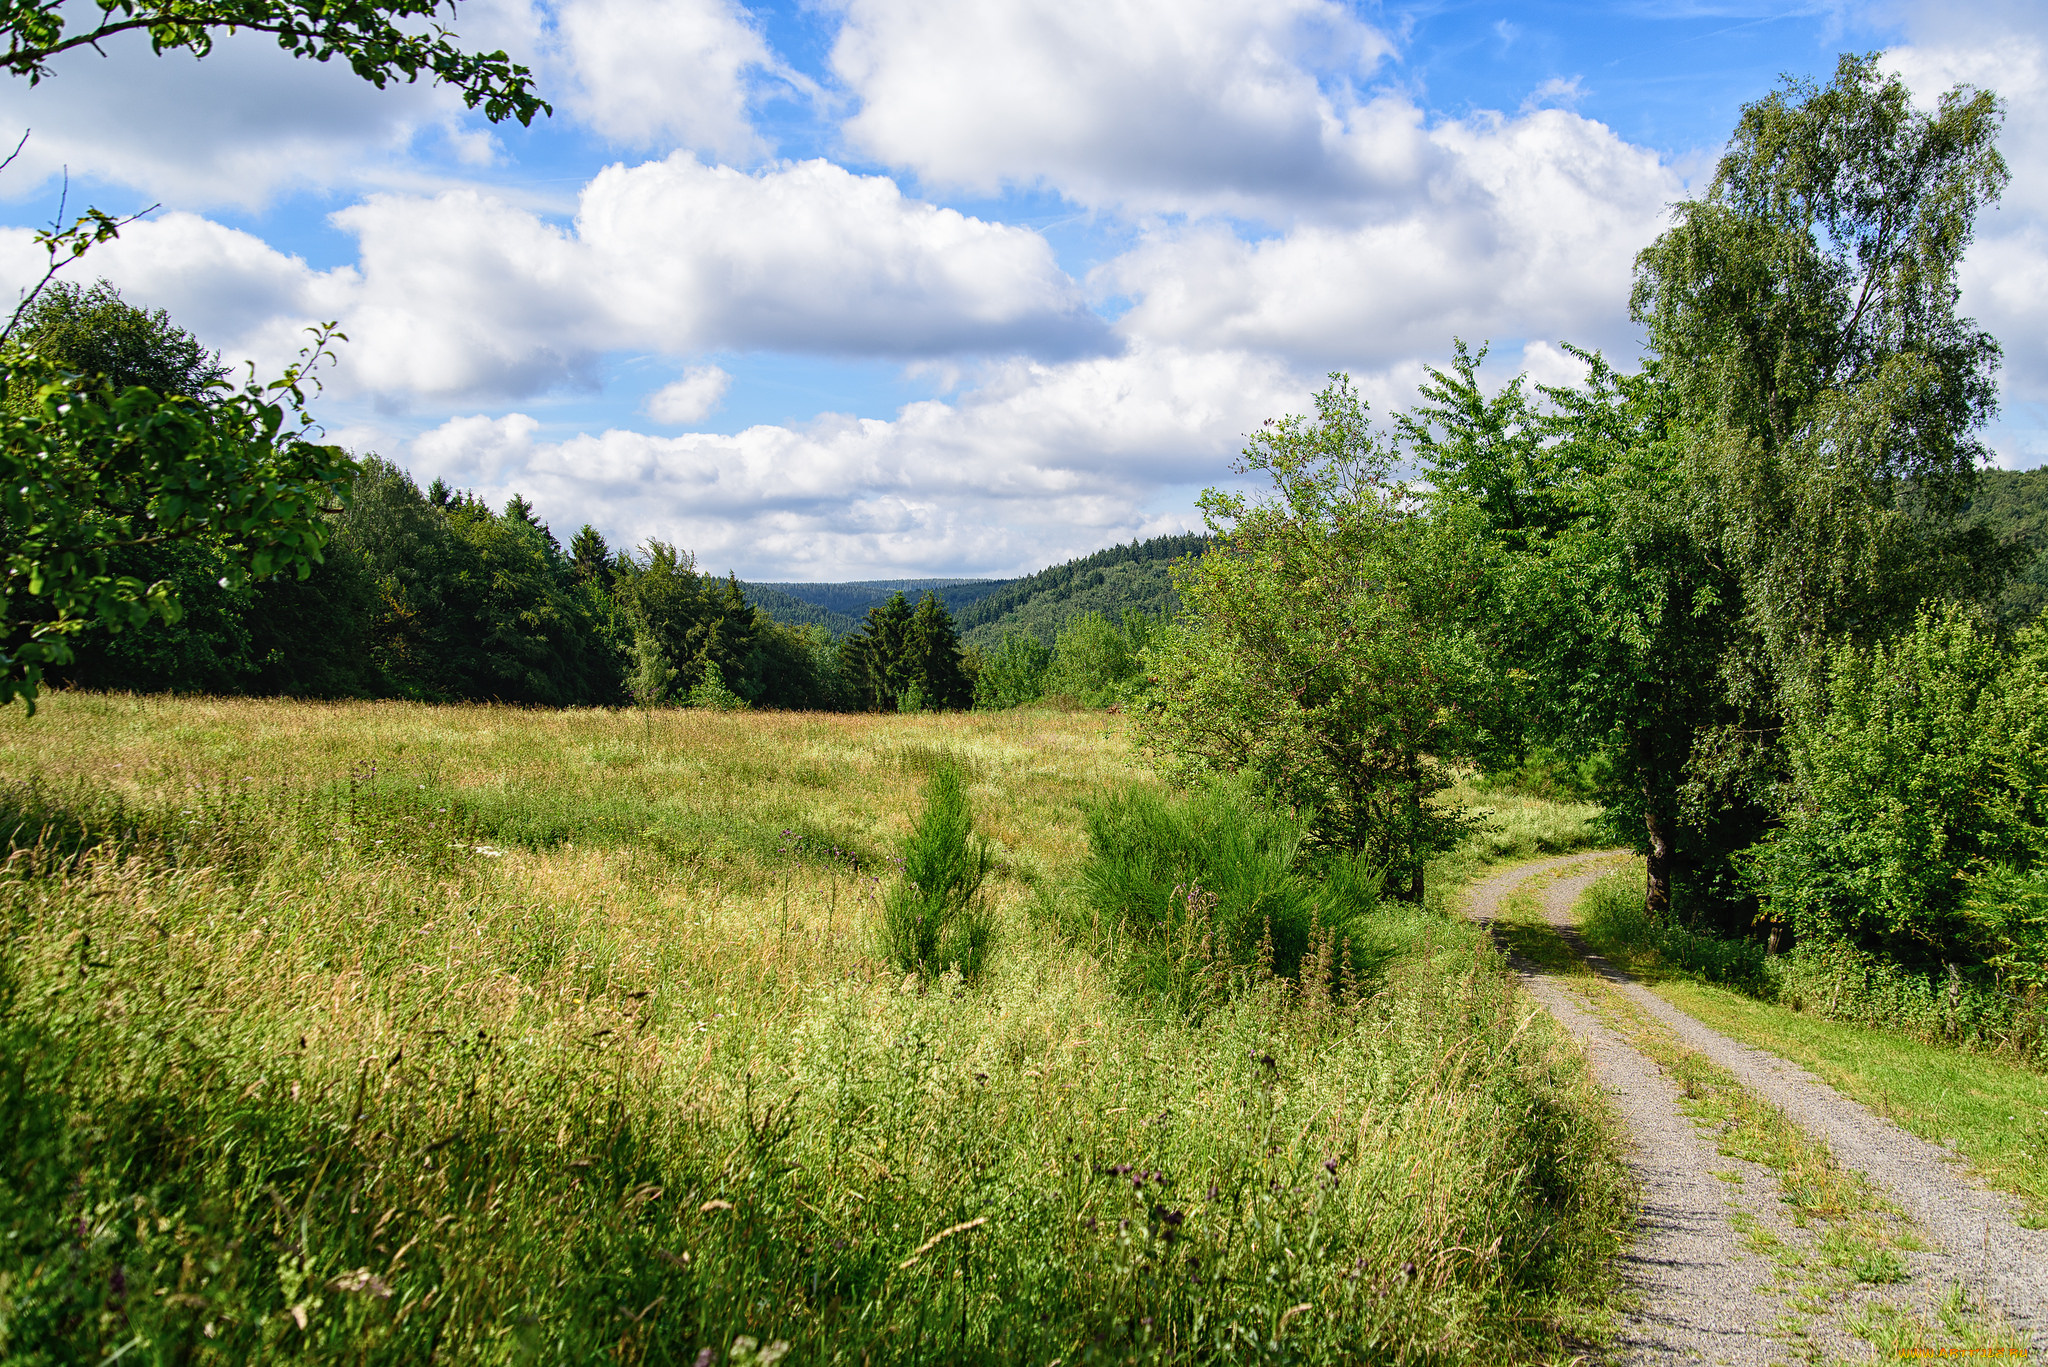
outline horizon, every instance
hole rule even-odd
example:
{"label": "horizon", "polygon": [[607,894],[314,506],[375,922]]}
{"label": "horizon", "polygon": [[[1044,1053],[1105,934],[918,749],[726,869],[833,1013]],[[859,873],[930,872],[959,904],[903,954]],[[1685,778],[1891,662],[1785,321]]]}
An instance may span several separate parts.
{"label": "horizon", "polygon": [[1985,435],[2002,467],[2030,469],[2048,458],[2048,343],[2036,325],[2048,288],[2048,14],[2016,4],[1691,5],[1657,13],[1625,0],[1493,10],[1319,0],[1028,4],[694,0],[464,0],[454,24],[468,41],[530,63],[557,112],[529,129],[489,125],[439,87],[370,88],[347,71],[289,59],[260,35],[227,36],[207,59],[152,55],[142,38],[67,57],[42,85],[7,84],[5,115],[35,133],[6,179],[0,257],[16,281],[41,259],[30,228],[51,218],[68,173],[72,207],[162,208],[72,268],[170,316],[227,359],[273,372],[312,322],[335,317],[349,336],[317,407],[335,441],[501,501],[516,489],[571,527],[588,521],[621,546],[660,536],[752,582],[839,583],[914,577],[1007,578],[1189,523],[1200,489],[1233,483],[1232,456],[1262,419],[1304,410],[1326,371],[1348,372],[1382,417],[1411,402],[1424,366],[1448,362],[1453,336],[1492,344],[1489,379],[1570,380],[1566,340],[1632,363],[1640,340],[1627,312],[1631,260],[1707,177],[1740,109],[1789,77],[1826,81],[1840,52],[1877,51],[1923,102],[1959,81],[2000,93],[2012,182],[1963,264],[1963,307],[2006,344],[2002,416]]}

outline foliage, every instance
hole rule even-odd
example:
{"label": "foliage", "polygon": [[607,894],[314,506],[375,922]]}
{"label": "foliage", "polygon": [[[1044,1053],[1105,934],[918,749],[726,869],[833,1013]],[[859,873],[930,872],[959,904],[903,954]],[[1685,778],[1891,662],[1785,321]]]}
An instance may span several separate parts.
{"label": "foliage", "polygon": [[994,861],[988,842],[976,836],[960,769],[949,760],[936,765],[924,789],[922,810],[900,848],[901,875],[884,898],[881,910],[881,945],[884,956],[900,970],[929,978],[951,970],[970,982],[980,977],[987,963],[995,927],[983,890]]}
{"label": "foliage", "polygon": [[[116,392],[139,384],[165,395],[200,400],[227,384],[228,370],[191,335],[173,324],[165,310],[146,311],[127,303],[113,286],[103,279],[88,289],[57,280],[46,286],[16,316],[4,353],[10,367],[32,356],[62,372],[89,378],[103,378]],[[10,380],[10,407],[24,408],[33,402],[32,375],[23,373],[17,393]]]}
{"label": "foliage", "polygon": [[935,594],[924,594],[911,618],[905,645],[904,667],[908,677],[908,688],[916,688],[925,709],[950,710],[968,707],[972,701],[972,683],[965,672],[961,649],[952,618]]}
{"label": "foliage", "polygon": [[864,615],[899,593],[913,601],[928,593],[935,595],[949,612],[958,613],[1011,581],[980,579],[921,578],[837,583],[813,582],[747,583],[742,585],[750,600],[787,625],[825,625],[840,638],[858,629]]}
{"label": "foliage", "polygon": [[1769,739],[1843,639],[1865,646],[1910,626],[1919,605],[1933,597],[1990,603],[2015,565],[2014,554],[1960,514],[1987,453],[1975,434],[1995,411],[1998,344],[1957,311],[1957,269],[1981,211],[1996,200],[2008,175],[1994,144],[2000,117],[1994,96],[1960,87],[1943,95],[1932,112],[1917,111],[1902,80],[1881,74],[1875,57],[1844,57],[1826,88],[1795,82],[1746,108],[1705,196],[1677,207],[1677,224],[1638,257],[1634,303],[1673,398],[1675,450],[1693,541],[1741,585],[1718,666],[1731,715],[1700,735],[1689,760],[1686,799],[1703,820],[1768,812],[1770,786],[1786,761]]}
{"label": "foliage", "polygon": [[1754,873],[1767,915],[1789,926],[1801,940],[1839,941],[1915,971],[1939,971],[1944,963],[1998,963],[2022,982],[2048,979],[2048,930],[2031,889],[2048,831],[2048,638],[2038,628],[2024,635],[2017,656],[2006,657],[1966,614],[1949,609],[1923,614],[1912,633],[1864,652],[1845,645],[1831,657],[1828,691],[1794,712],[1786,745],[1795,767],[1781,827],[1754,852]]}
{"label": "foliage", "polygon": [[974,672],[974,706],[982,710],[997,710],[1025,705],[1039,700],[1044,695],[1046,676],[1052,662],[1052,651],[1034,636],[1018,633],[1005,636],[993,649],[980,652]]}
{"label": "foliage", "polygon": [[[1470,927],[1418,919],[1372,995],[1345,1006],[1269,981],[1192,1025],[1113,992],[1092,959],[1024,918],[1022,885],[998,867],[986,885],[1005,940],[975,989],[911,992],[871,954],[865,883],[778,828],[881,830],[916,805],[917,772],[893,759],[913,740],[961,754],[1016,861],[1052,869],[1081,842],[1077,797],[1137,778],[1119,741],[1057,716],[848,717],[563,711],[508,718],[498,708],[132,701],[71,693],[52,698],[33,735],[0,735],[8,775],[41,777],[43,797],[0,886],[8,996],[0,1008],[0,1315],[9,1359],[193,1358],[411,1361],[433,1357],[731,1362],[740,1340],[790,1345],[783,1362],[1420,1360],[1475,1364],[1569,1356],[1595,1335],[1629,1201],[1619,1142],[1583,1069]],[[574,843],[476,849],[414,787],[438,776],[439,792],[543,802]],[[689,857],[649,831],[694,831],[704,843]],[[344,762],[369,755],[385,772],[346,776]],[[765,843],[719,843],[771,821]]]}
{"label": "foliage", "polygon": [[502,50],[484,54],[464,52],[437,20],[444,10],[453,16],[455,0],[234,0],[108,0],[87,23],[70,32],[62,0],[10,0],[0,12],[1,68],[34,84],[52,74],[51,59],[82,46],[98,51],[107,40],[125,32],[144,32],[157,53],[181,48],[200,58],[210,53],[216,32],[242,29],[271,35],[285,52],[323,62],[341,56],[358,76],[381,89],[394,80],[410,83],[424,73],[458,91],[469,108],[480,108],[493,123],[514,117],[523,125],[552,108],[533,91],[530,70],[511,61]]}
{"label": "foliage", "polygon": [[1675,877],[1687,875],[1694,886],[1713,886],[1729,852],[1756,839],[1755,821],[1688,807],[1681,801],[1685,772],[1701,736],[1730,717],[1719,664],[1730,645],[1742,588],[1695,539],[1689,525],[1689,502],[1670,438],[1673,396],[1653,364],[1638,375],[1618,375],[1597,355],[1578,353],[1589,373],[1578,387],[1545,387],[1546,413],[1527,399],[1519,380],[1488,396],[1478,377],[1485,356],[1458,343],[1451,371],[1432,369],[1420,403],[1398,425],[1429,480],[1432,518],[1482,572],[1453,610],[1479,640],[1513,700],[1500,726],[1508,764],[1533,751],[1552,753],[1590,781],[1612,835],[1645,852],[1651,906],[1666,915]]}
{"label": "foliage", "polygon": [[688,705],[717,711],[735,711],[747,708],[747,702],[727,685],[722,672],[716,662],[708,658],[703,661],[701,677],[690,689],[687,695]]}
{"label": "foliage", "polygon": [[2034,622],[2048,606],[2048,528],[2048,469],[2017,471],[1992,468],[1979,471],[1976,486],[1961,517],[1981,520],[1995,539],[2004,544],[2017,544],[2033,554],[2023,570],[2005,587],[1999,599],[1998,616],[2001,627],[2013,628]]}
{"label": "foliage", "polygon": [[1263,971],[1297,979],[1319,953],[1341,957],[1346,982],[1354,969],[1372,970],[1375,942],[1362,919],[1378,905],[1379,879],[1351,857],[1329,860],[1314,879],[1302,867],[1302,827],[1227,784],[1207,784],[1172,798],[1147,788],[1128,789],[1090,804],[1086,813],[1089,849],[1065,923],[1068,931],[1114,966],[1121,990],[1138,997],[1160,997],[1184,1012],[1212,1009]]}
{"label": "foliage", "polygon": [[1582,926],[1590,947],[1639,975],[1678,974],[1818,1018],[1892,1032],[1925,1042],[2007,1057],[2037,1068],[2048,1066],[2048,1002],[2037,985],[2024,976],[1966,975],[1953,966],[1936,971],[1915,970],[1837,939],[1816,939],[1774,956],[1754,939],[1720,937],[1647,915],[1641,886],[1624,870],[1591,884],[1578,907]]}
{"label": "foliage", "polygon": [[1070,616],[1060,630],[1043,684],[1044,694],[1073,699],[1084,707],[1102,707],[1128,699],[1144,673],[1143,652],[1156,633],[1152,620],[1134,609],[1117,624],[1100,612],[1088,611]]}
{"label": "foliage", "polygon": [[870,609],[860,632],[843,640],[839,651],[840,667],[855,704],[868,710],[897,711],[951,710],[971,705],[974,694],[950,615],[934,593],[926,593],[914,609],[899,591],[883,603]]}
{"label": "foliage", "polygon": [[1168,570],[1175,561],[1201,555],[1208,538],[1191,533],[1114,546],[997,586],[958,612],[962,638],[987,650],[1012,633],[1027,633],[1049,647],[1070,618],[1092,610],[1120,621],[1128,611],[1168,619],[1178,611],[1178,599]]}
{"label": "foliage", "polygon": [[843,638],[859,629],[860,618],[803,599],[779,586],[741,581],[741,587],[749,602],[779,623],[796,627],[821,626],[833,638]]}
{"label": "foliage", "polygon": [[1431,854],[1456,844],[1465,822],[1430,802],[1451,780],[1445,766],[1480,743],[1482,688],[1469,635],[1434,613],[1438,603],[1455,598],[1462,569],[1438,558],[1404,491],[1390,480],[1393,454],[1370,427],[1367,410],[1346,380],[1337,377],[1316,399],[1317,414],[1270,421],[1247,447],[1241,469],[1269,475],[1274,495],[1266,502],[1211,489],[1201,502],[1216,538],[1203,558],[1175,571],[1185,613],[1147,652],[1157,688],[1140,716],[1141,736],[1174,775],[1239,772],[1258,793],[1301,813],[1316,841],[1362,855],[1421,898],[1423,864]]}
{"label": "foliage", "polygon": [[636,706],[643,708],[659,707],[668,701],[679,672],[669,661],[659,642],[649,631],[635,631],[631,654],[632,666],[627,676],[627,688]]}
{"label": "foliage", "polygon": [[21,696],[32,709],[44,669],[71,661],[71,638],[92,622],[113,630],[139,625],[153,614],[174,621],[179,608],[169,582],[120,573],[112,562],[124,549],[219,540],[227,586],[280,571],[306,571],[319,560],[328,531],[321,514],[345,489],[353,464],[339,448],[313,441],[305,403],[309,371],[326,354],[324,333],[280,379],[197,400],[68,374],[31,355],[9,364],[8,405],[0,417],[0,522],[6,529],[4,596],[0,596],[0,704]]}

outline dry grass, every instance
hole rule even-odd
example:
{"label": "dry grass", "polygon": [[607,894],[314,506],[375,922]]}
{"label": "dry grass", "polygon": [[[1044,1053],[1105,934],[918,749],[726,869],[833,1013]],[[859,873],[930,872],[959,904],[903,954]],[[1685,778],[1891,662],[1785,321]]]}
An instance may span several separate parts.
{"label": "dry grass", "polygon": [[[0,723],[0,776],[16,850],[0,883],[0,1025],[12,1071],[0,1079],[0,1150],[14,1155],[0,1206],[0,1354],[241,1361],[272,1357],[682,1360],[786,1341],[807,1361],[1483,1360],[1549,1357],[1600,1326],[1626,1196],[1613,1132],[1574,1052],[1520,1001],[1482,937],[1452,920],[1413,919],[1412,944],[1368,1001],[1266,980],[1197,1026],[1114,991],[1101,966],[1029,909],[1084,853],[1081,801],[1144,779],[1112,717],[1036,712],[937,717],[572,712],[65,696]],[[906,983],[874,954],[874,908],[926,772],[941,753],[963,767],[979,827],[998,843],[996,956],[980,985]]]}

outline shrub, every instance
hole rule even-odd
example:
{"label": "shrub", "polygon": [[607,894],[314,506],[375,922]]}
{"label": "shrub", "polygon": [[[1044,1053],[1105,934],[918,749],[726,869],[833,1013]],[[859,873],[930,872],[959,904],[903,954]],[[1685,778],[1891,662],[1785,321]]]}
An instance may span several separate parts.
{"label": "shrub", "polygon": [[1944,1043],[2048,1065],[2048,1006],[2039,987],[2010,990],[1969,977],[1953,966],[1936,973],[1916,972],[1837,939],[1817,939],[1773,957],[1756,941],[1726,939],[1651,918],[1645,910],[1641,873],[1621,870],[1590,885],[1578,906],[1588,944],[1623,963],[1673,969],[1789,1008],[1869,1027],[1895,1030],[1930,1043]]}
{"label": "shrub", "polygon": [[700,681],[689,690],[687,699],[690,706],[718,711],[744,710],[748,704],[727,685],[722,672],[714,660],[705,659]]}
{"label": "shrub", "polygon": [[1135,611],[1126,615],[1120,626],[1100,611],[1087,611],[1070,618],[1058,634],[1043,685],[1046,695],[1068,697],[1086,707],[1103,707],[1122,700],[1143,672],[1141,653],[1150,639],[1150,619]]}
{"label": "shrub", "polygon": [[1725,939],[1652,918],[1646,909],[1644,879],[1638,867],[1609,874],[1589,886],[1580,902],[1581,924],[1590,945],[1623,960],[1653,955],[1657,961],[1711,981],[1766,996],[1771,992],[1765,947],[1753,941]]}
{"label": "shrub", "polygon": [[901,848],[902,875],[883,901],[883,951],[898,968],[928,977],[953,968],[969,981],[981,975],[992,941],[993,921],[981,890],[993,860],[986,842],[975,836],[958,766],[947,761],[934,768],[924,790],[924,808]]}
{"label": "shrub", "polygon": [[668,660],[657,639],[650,632],[636,631],[630,655],[632,667],[627,676],[627,688],[636,705],[642,708],[660,707],[668,701],[678,672]]}
{"label": "shrub", "polygon": [[1034,636],[1016,633],[1005,636],[997,646],[982,656],[974,685],[974,706],[981,710],[999,710],[1036,702],[1044,695],[1046,675],[1052,660],[1052,651]]}
{"label": "shrub", "polygon": [[2004,914],[1999,881],[1987,885],[1973,916],[1965,912],[1971,876],[2000,865],[2022,870],[2033,863],[2048,802],[2048,643],[2037,632],[2024,637],[2018,657],[2006,657],[1958,608],[1922,615],[1913,632],[1867,653],[1844,648],[1831,660],[1829,688],[1790,718],[1788,747],[1794,772],[1782,828],[1751,852],[1748,865],[1766,912],[1807,941],[1839,941],[1919,971],[1940,971],[1945,963],[2009,955],[2021,944],[1997,938],[2008,924],[2026,940],[2028,913]]}
{"label": "shrub", "polygon": [[1078,879],[1080,914],[1070,925],[1110,960],[1125,992],[1159,992],[1186,1007],[1209,995],[1217,974],[1262,964],[1285,976],[1296,973],[1319,928],[1347,940],[1352,920],[1378,904],[1379,877],[1353,856],[1329,859],[1320,888],[1298,869],[1304,832],[1297,822],[1263,808],[1241,790],[1219,782],[1175,797],[1145,787],[1128,789],[1090,806],[1086,812],[1089,852]]}

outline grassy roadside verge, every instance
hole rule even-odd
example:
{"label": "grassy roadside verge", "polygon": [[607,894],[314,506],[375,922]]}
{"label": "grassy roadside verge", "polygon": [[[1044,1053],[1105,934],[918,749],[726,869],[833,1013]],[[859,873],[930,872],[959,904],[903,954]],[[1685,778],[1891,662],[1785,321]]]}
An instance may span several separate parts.
{"label": "grassy roadside verge", "polygon": [[[1740,1082],[1732,1073],[1683,1043],[1670,1029],[1588,967],[1541,914],[1540,890],[1558,871],[1529,880],[1503,899],[1493,932],[1577,994],[1605,1023],[1656,1064],[1677,1087],[1680,1108],[1710,1136],[1720,1155],[1762,1168],[1771,1178],[1784,1220],[1774,1222],[1738,1205],[1729,1218],[1750,1251],[1768,1261],[1776,1275],[1767,1288],[1786,1308],[1776,1328],[1813,1360],[1835,1362],[1822,1346],[1830,1334],[1845,1334],[1869,1344],[1881,1360],[1904,1360],[1932,1355],[2004,1353],[2018,1349],[2018,1341],[1956,1285],[1932,1300],[1924,1293],[1895,1296],[1886,1288],[1912,1280],[1904,1255],[1924,1247],[1913,1224],[1862,1173],[1842,1167],[1830,1149]],[[1740,1185],[1742,1168],[1713,1175]]]}
{"label": "grassy roadside verge", "polygon": [[[1604,1325],[1629,1195],[1606,1105],[1562,1035],[1528,1008],[1480,932],[1456,920],[1390,908],[1391,960],[1368,994],[1344,997],[1268,979],[1196,1022],[1119,992],[1102,964],[1032,914],[1035,896],[1087,850],[1081,802],[1146,777],[1100,714],[893,718],[576,712],[55,696],[34,721],[0,729],[0,788],[17,846],[0,883],[0,1358],[50,1360],[775,1362],[1493,1362],[1568,1359]],[[996,952],[982,981],[919,987],[874,954],[875,902],[925,777],[940,754],[962,767],[978,822],[996,841]]]}
{"label": "grassy roadside verge", "polygon": [[1576,909],[1590,946],[1639,979],[1673,1005],[1720,1032],[1804,1066],[1827,1083],[1917,1136],[1958,1149],[1987,1182],[2023,1198],[2032,1227],[2048,1226],[2048,1076],[1990,1056],[1926,1043],[1904,1034],[1816,1016],[1750,997],[1665,964],[1655,950],[1604,934],[1600,919],[1587,916],[1589,902],[1601,896],[1635,895],[1641,880],[1639,863],[1612,876],[1622,889],[1590,888]]}

